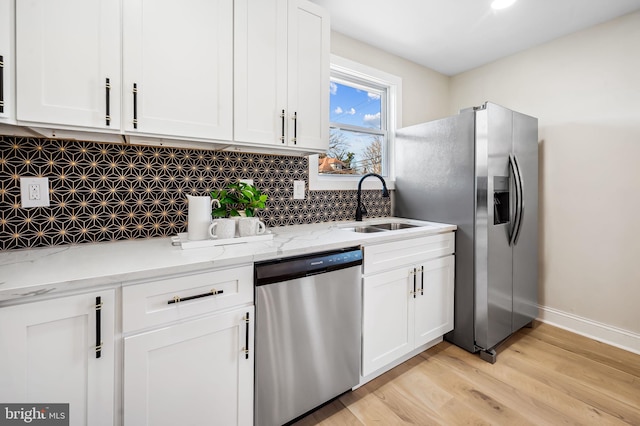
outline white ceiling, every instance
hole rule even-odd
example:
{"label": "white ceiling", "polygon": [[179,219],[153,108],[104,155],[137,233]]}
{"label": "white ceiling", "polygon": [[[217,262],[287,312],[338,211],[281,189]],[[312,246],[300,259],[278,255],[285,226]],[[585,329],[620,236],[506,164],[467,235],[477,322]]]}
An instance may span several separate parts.
{"label": "white ceiling", "polygon": [[454,75],[565,35],[640,9],[640,0],[519,0],[508,9],[495,11],[490,8],[491,0],[310,0],[330,10],[332,30],[405,58],[447,75]]}

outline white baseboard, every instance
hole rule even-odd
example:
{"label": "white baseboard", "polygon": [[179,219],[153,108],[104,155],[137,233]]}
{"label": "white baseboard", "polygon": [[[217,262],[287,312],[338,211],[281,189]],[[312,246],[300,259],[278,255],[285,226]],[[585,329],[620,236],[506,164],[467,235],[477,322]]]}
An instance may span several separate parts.
{"label": "white baseboard", "polygon": [[543,322],[610,345],[638,354],[640,354],[640,334],[608,325],[569,313],[545,306],[538,306],[539,310],[539,320]]}

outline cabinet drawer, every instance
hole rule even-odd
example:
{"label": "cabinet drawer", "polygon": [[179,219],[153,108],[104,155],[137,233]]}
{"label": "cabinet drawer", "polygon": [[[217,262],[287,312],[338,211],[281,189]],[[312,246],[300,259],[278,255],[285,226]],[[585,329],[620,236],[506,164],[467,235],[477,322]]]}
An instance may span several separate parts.
{"label": "cabinet drawer", "polygon": [[139,329],[147,328],[197,315],[208,313],[253,301],[253,265],[248,265],[234,268],[221,269],[141,283],[123,287],[122,293],[123,301],[123,332],[128,332]]}
{"label": "cabinet drawer", "polygon": [[453,254],[455,250],[455,236],[454,232],[446,233],[374,245],[364,247],[364,273],[365,275],[395,268],[401,266],[424,262],[426,260],[443,256]]}

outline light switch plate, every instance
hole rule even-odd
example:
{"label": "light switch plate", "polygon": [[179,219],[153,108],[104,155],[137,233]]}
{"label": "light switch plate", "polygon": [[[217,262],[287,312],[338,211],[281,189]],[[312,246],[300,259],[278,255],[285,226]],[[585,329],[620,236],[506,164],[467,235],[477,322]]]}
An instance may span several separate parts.
{"label": "light switch plate", "polygon": [[294,192],[293,197],[294,199],[303,200],[305,199],[305,181],[301,180],[294,180]]}
{"label": "light switch plate", "polygon": [[22,208],[41,207],[50,207],[49,192],[49,185],[47,177],[20,177],[21,197],[21,204]]}
{"label": "light switch plate", "polygon": [[242,179],[238,180],[242,183],[245,183],[249,185],[253,185],[253,179]]}

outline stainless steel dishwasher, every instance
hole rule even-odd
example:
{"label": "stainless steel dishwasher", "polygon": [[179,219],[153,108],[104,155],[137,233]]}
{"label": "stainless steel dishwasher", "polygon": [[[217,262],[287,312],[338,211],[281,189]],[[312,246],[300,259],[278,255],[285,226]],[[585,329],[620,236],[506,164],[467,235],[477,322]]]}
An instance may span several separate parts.
{"label": "stainless steel dishwasher", "polygon": [[256,316],[255,341],[255,426],[277,426],[291,421],[358,384],[361,347],[361,276],[362,252],[357,248],[346,249],[259,263],[255,267]]}

